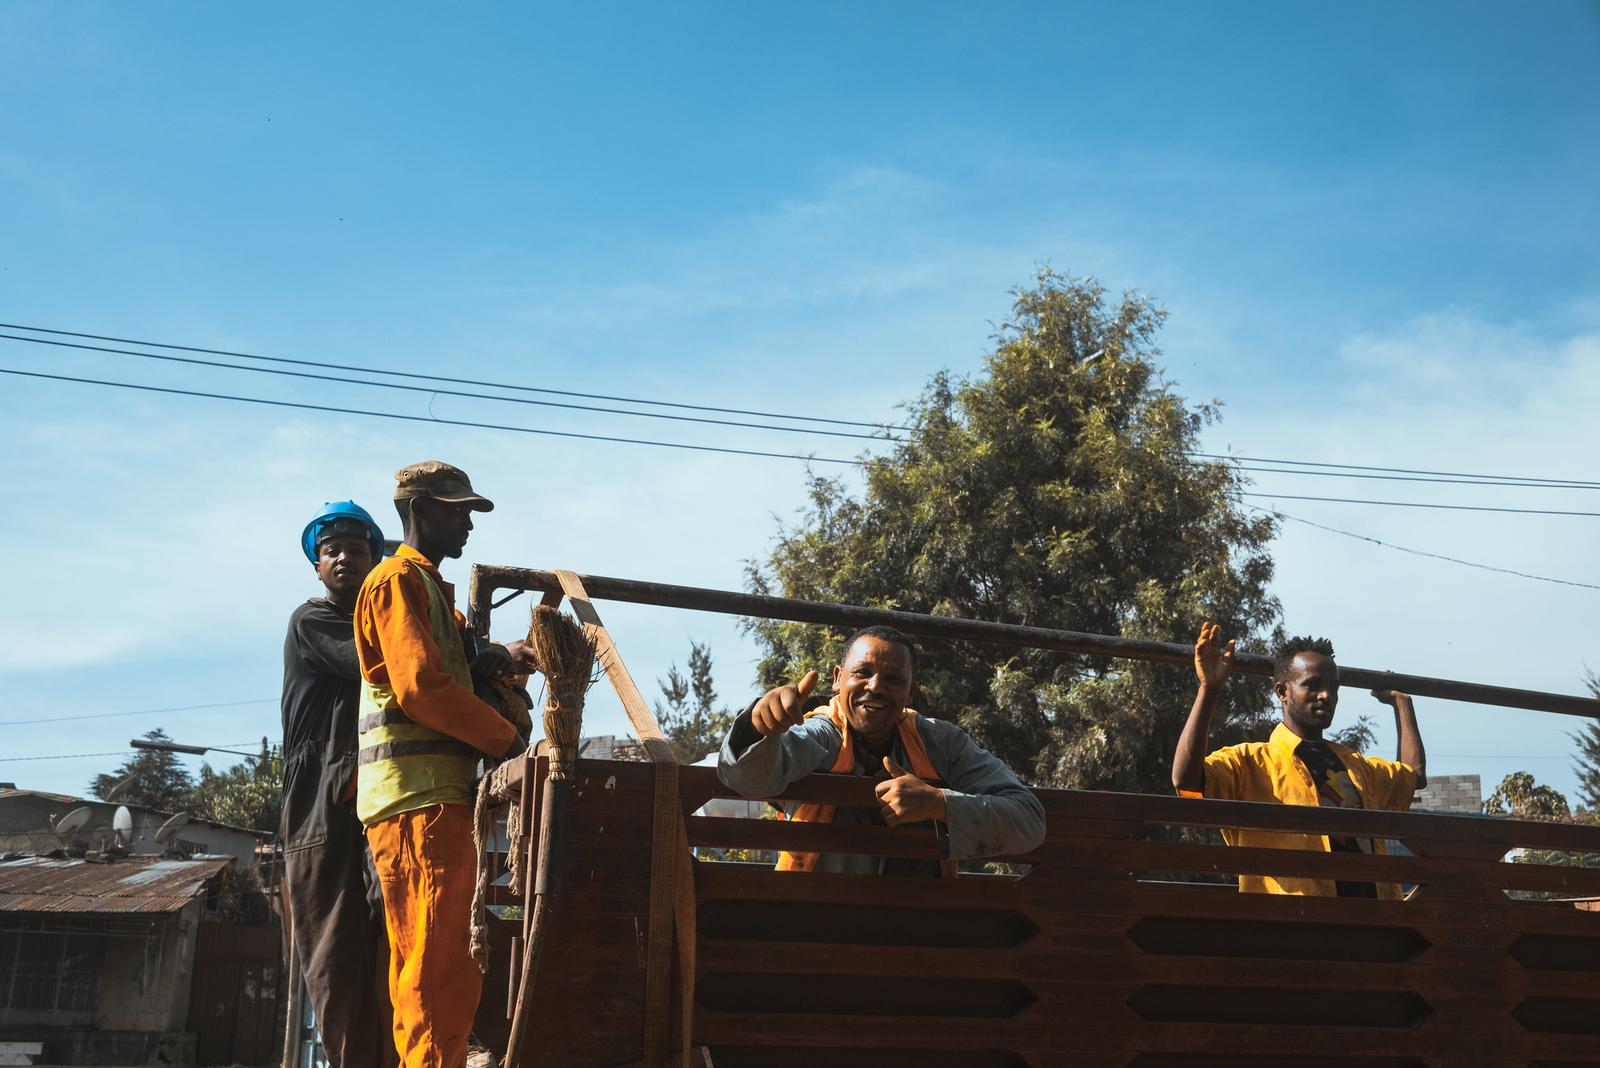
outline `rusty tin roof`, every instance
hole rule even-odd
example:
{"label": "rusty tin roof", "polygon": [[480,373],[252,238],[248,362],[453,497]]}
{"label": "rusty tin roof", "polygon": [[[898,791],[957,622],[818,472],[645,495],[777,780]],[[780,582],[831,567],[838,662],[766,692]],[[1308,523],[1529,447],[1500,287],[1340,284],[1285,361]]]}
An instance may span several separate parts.
{"label": "rusty tin roof", "polygon": [[234,861],[232,857],[211,856],[188,859],[168,859],[150,856],[123,856],[109,862],[91,862],[83,859],[30,856],[0,861],[0,912],[103,913],[167,913],[177,911],[204,890],[205,883]]}

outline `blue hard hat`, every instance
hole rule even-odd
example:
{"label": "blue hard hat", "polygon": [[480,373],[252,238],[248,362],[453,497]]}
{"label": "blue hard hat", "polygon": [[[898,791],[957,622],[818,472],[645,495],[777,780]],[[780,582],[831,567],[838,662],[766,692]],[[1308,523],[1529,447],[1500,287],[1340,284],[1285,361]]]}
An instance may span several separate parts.
{"label": "blue hard hat", "polygon": [[326,527],[336,524],[343,526],[358,524],[364,529],[372,549],[374,562],[384,556],[384,538],[381,530],[371,515],[365,509],[351,501],[345,500],[325,503],[320,511],[304,528],[301,541],[304,553],[314,565],[317,561],[317,546]]}

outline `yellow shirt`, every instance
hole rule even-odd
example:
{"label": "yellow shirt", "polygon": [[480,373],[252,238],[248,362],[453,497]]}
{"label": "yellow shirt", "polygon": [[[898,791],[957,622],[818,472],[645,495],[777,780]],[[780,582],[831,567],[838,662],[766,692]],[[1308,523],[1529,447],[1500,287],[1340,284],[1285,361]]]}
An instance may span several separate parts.
{"label": "yellow shirt", "polygon": [[[1302,740],[1281,722],[1276,726],[1267,742],[1244,743],[1215,751],[1205,758],[1203,796],[1209,798],[1318,806],[1318,793],[1310,773],[1294,752]],[[1417,774],[1409,765],[1367,756],[1328,741],[1327,745],[1340,758],[1361,796],[1362,806],[1371,810],[1408,811],[1415,790]],[[1328,836],[1284,831],[1233,828],[1221,831],[1228,845],[1331,852]],[[1239,875],[1240,891],[1317,896],[1336,896],[1334,880],[1250,874]],[[1379,883],[1377,888],[1380,898],[1400,899],[1399,886]],[[1387,854],[1386,842],[1374,840],[1375,852]]]}

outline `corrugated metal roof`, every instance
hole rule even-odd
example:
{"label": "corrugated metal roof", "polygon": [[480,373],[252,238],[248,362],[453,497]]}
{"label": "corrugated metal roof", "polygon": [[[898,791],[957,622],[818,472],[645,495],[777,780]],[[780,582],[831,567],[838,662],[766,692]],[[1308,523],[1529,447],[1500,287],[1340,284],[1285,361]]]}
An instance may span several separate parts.
{"label": "corrugated metal roof", "polygon": [[165,913],[177,911],[204,890],[205,883],[234,861],[232,857],[211,856],[182,860],[147,856],[125,856],[103,863],[81,859],[32,856],[0,861],[0,912],[109,913]]}

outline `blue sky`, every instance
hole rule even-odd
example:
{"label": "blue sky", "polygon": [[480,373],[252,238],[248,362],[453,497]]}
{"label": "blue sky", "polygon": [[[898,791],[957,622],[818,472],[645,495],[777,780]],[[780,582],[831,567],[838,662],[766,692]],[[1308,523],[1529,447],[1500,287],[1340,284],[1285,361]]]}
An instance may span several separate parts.
{"label": "blue sky", "polygon": [[[1172,313],[1162,341],[1170,377],[1190,398],[1226,401],[1207,444],[1257,456],[1592,479],[1600,385],[1600,6],[1508,5],[585,5],[282,5],[269,11],[170,4],[5,4],[0,22],[0,321],[693,403],[881,420],[938,368],[974,371],[1015,287],[1043,263],[1153,295]],[[113,751],[152,726],[205,745],[276,735],[282,621],[315,587],[295,540],[322,499],[354,495],[383,516],[393,468],[427,456],[456,461],[500,504],[448,575],[464,582],[468,562],[522,563],[733,588],[804,494],[801,464],[266,409],[0,376],[0,435],[12,488],[3,538],[13,564],[0,633],[0,721],[0,746],[0,780],[73,791],[117,758],[23,761],[16,758]],[[1581,685],[1600,592],[1472,571],[1288,523],[1276,548],[1286,626],[1333,635],[1346,662],[1573,693]],[[1415,548],[1597,585],[1593,520],[1281,501],[1291,515]],[[1424,702],[1421,715],[1435,773],[1480,772],[1488,786],[1519,766],[1569,791],[1565,718]],[[430,398],[0,342],[0,367],[423,414]],[[437,416],[848,457],[859,443],[434,397]],[[711,642],[725,699],[748,699],[752,650],[726,619],[615,607],[606,616],[645,691],[692,638]],[[1260,476],[1265,492],[1599,511],[1592,494]],[[207,710],[98,719],[64,717],[205,704]],[[597,698],[593,727],[621,732],[620,715]]]}

